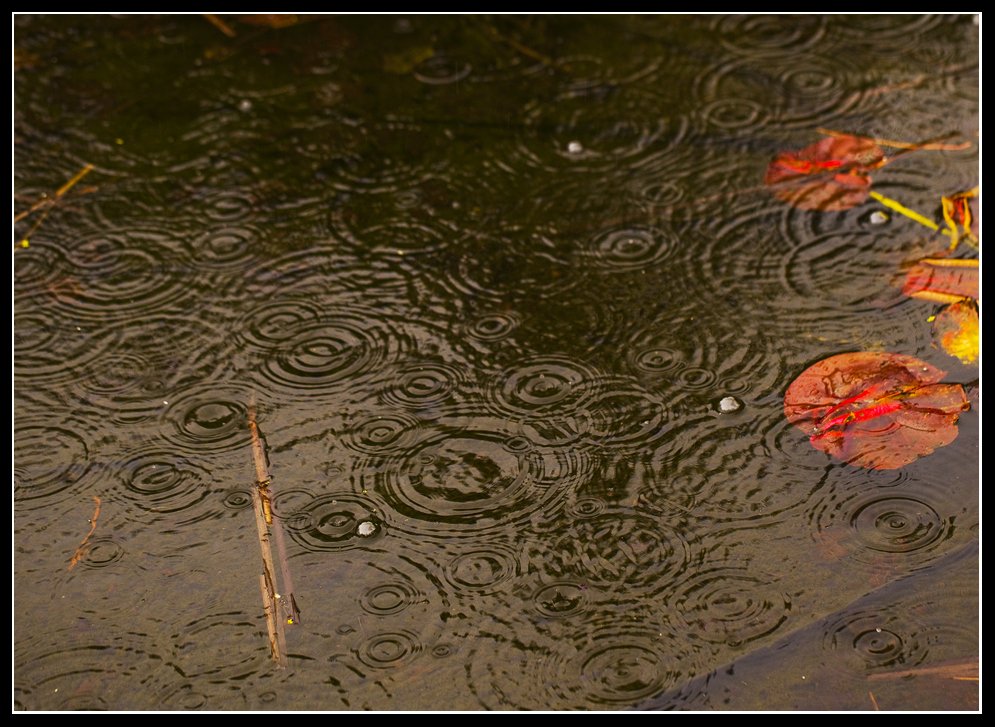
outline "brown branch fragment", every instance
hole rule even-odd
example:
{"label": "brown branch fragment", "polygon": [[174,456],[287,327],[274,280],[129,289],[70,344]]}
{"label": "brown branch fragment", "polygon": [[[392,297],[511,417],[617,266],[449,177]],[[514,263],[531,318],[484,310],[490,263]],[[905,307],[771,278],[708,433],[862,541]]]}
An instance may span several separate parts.
{"label": "brown branch fragment", "polygon": [[101,500],[94,495],[94,499],[97,503],[94,515],[91,520],[91,529],[87,535],[80,544],[72,558],[71,563],[68,570],[72,570],[76,563],[82,560],[89,550],[86,546],[88,539],[93,533],[95,529],[100,508]]}
{"label": "brown branch fragment", "polygon": [[[857,135],[857,138],[866,139],[880,146],[886,146],[910,150],[916,150],[920,149],[929,150],[962,150],[968,148],[972,142],[965,142],[958,144],[946,144],[937,142],[908,143],[861,136]],[[852,136],[852,135],[823,128],[816,128],[817,132],[825,135],[837,137]]]}
{"label": "brown branch fragment", "polygon": [[236,37],[236,32],[222,20],[215,15],[211,14],[203,14],[204,17],[222,32],[229,37]]}
{"label": "brown branch fragment", "polygon": [[251,489],[264,572],[260,575],[264,605],[270,637],[271,652],[278,669],[285,669],[286,651],[283,619],[278,616],[280,595],[277,590],[274,578],[274,566],[269,537],[269,529],[266,515],[267,509],[264,503],[264,497],[268,502],[268,494],[266,488],[268,477],[264,454],[255,419],[255,404],[254,397],[250,405],[250,427],[254,460],[258,481],[257,486]]}
{"label": "brown branch fragment", "polygon": [[[15,223],[38,209],[44,208],[43,213],[25,236],[21,240],[21,247],[28,247],[30,237],[41,225],[48,213],[75,184],[95,167],[91,164],[86,164],[83,169],[57,190],[53,196],[44,198],[25,211],[14,217]],[[97,188],[88,188],[84,193],[92,191]]]}

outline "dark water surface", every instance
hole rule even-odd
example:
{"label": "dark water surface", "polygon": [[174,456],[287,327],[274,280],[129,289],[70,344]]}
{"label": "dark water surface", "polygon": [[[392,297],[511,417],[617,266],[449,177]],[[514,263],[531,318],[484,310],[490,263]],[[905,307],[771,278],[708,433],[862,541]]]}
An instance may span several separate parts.
{"label": "dark water surface", "polygon": [[[231,39],[202,17],[14,17],[14,210],[21,213],[92,163],[21,247],[42,209],[14,225],[14,708],[27,709],[626,709],[670,693],[655,706],[869,708],[891,673],[978,657],[976,554],[979,531],[977,407],[961,415],[957,440],[898,471],[863,470],[827,457],[782,415],[784,389],[812,362],[862,349],[915,355],[967,383],[979,374],[931,345],[936,304],[904,297],[894,282],[903,264],[947,247],[947,239],[870,201],[844,213],[794,210],[761,188],[771,158],[820,140],[819,127],[908,143],[958,132],[967,150],[911,152],[874,173],[874,189],[932,217],[941,197],[978,184],[978,28],[971,17],[323,17],[269,29],[230,18]],[[288,668],[277,670],[271,657],[259,586],[261,560],[250,494],[256,480],[247,416],[253,398],[268,451],[275,510],[282,519],[302,623],[287,629]],[[736,662],[775,695],[797,690],[807,665],[822,678],[804,701],[721,702],[703,676]],[[883,708],[976,709],[977,693],[925,680]],[[770,647],[809,634],[791,669],[770,674]],[[80,563],[68,568],[95,515],[100,510]]]}

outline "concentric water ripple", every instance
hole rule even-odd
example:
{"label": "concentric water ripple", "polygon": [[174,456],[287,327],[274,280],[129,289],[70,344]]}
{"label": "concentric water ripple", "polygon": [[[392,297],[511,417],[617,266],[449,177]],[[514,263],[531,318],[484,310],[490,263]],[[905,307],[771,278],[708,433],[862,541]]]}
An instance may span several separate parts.
{"label": "concentric water ripple", "polygon": [[51,243],[32,241],[29,247],[16,250],[13,259],[13,283],[19,297],[41,292],[55,292],[63,284],[59,281],[65,276],[68,264],[64,250]]}
{"label": "concentric water ripple", "polygon": [[556,571],[599,584],[631,588],[644,588],[658,585],[682,572],[686,565],[690,550],[682,537],[655,518],[620,511],[574,521],[567,531],[550,544],[548,556]]}
{"label": "concentric water ripple", "polygon": [[81,318],[103,321],[133,316],[149,310],[161,311],[189,296],[193,291],[178,264],[178,259],[171,250],[173,242],[160,233],[135,230],[131,232],[99,234],[74,244],[68,255],[70,265],[65,282],[56,288],[55,296],[65,314]]}
{"label": "concentric water ripple", "polygon": [[827,18],[820,15],[797,16],[742,15],[716,18],[713,27],[718,32],[720,41],[727,49],[739,54],[754,56],[764,56],[772,54],[794,54],[814,46],[824,35]]}
{"label": "concentric water ripple", "polygon": [[650,467],[657,474],[643,491],[644,499],[662,508],[675,507],[679,510],[722,520],[748,520],[754,528],[775,518],[785,511],[803,506],[824,477],[825,457],[810,457],[812,449],[806,437],[792,437],[783,417],[772,407],[766,411],[750,412],[747,418],[752,421],[745,427],[737,414],[725,415],[710,410],[671,427],[663,444],[654,452]]}
{"label": "concentric water ripple", "polygon": [[868,85],[867,73],[852,66],[841,53],[831,59],[814,55],[804,57],[790,56],[783,59],[768,55],[761,59],[751,56],[722,61],[701,73],[695,81],[695,93],[704,104],[700,113],[711,124],[723,130],[741,132],[774,121],[780,126],[801,125],[809,128],[814,122],[831,123],[833,116],[848,112],[860,99],[860,91]]}
{"label": "concentric water ripple", "polygon": [[177,390],[210,376],[229,364],[232,352],[231,343],[220,331],[200,320],[176,316],[160,317],[145,318],[140,324],[133,321],[125,322],[109,331],[113,342],[101,356],[86,364],[72,383],[72,387],[87,404],[108,412],[114,421],[128,425],[151,421],[160,416]]}
{"label": "concentric water ripple", "polygon": [[13,317],[13,370],[16,381],[32,381],[36,386],[45,381],[55,382],[74,379],[79,376],[81,369],[98,360],[116,340],[115,334],[106,330],[97,331],[83,330],[72,322],[48,311],[34,311],[16,312]]}
{"label": "concentric water ripple", "polygon": [[658,693],[675,684],[681,677],[684,670],[678,658],[665,650],[665,644],[657,642],[657,634],[647,630],[642,633],[611,634],[605,633],[593,638],[591,642],[571,664],[571,671],[578,671],[577,680],[583,687],[586,699],[595,705],[630,704]]}
{"label": "concentric water ripple", "polygon": [[672,234],[662,229],[654,228],[630,228],[605,232],[595,238],[589,246],[589,250],[584,259],[591,259],[596,266],[607,271],[626,271],[641,270],[658,263],[667,257],[675,244]]}
{"label": "concentric water ripple", "polygon": [[249,226],[233,226],[219,227],[201,236],[189,243],[190,254],[197,265],[212,270],[218,269],[229,270],[246,269],[254,263],[254,247],[260,235],[259,231]]}
{"label": "concentric water ripple", "polygon": [[618,386],[609,388],[595,396],[586,407],[590,422],[588,434],[600,444],[628,448],[641,447],[664,434],[664,424],[667,419],[667,411],[662,401],[657,397],[625,382],[621,382]]}
{"label": "concentric water ripple", "polygon": [[268,350],[286,341],[294,336],[295,332],[316,322],[322,318],[322,311],[320,305],[310,299],[280,299],[273,301],[268,301],[253,309],[243,321],[240,327],[241,336],[249,343],[264,350]]}
{"label": "concentric water ripple", "polygon": [[447,583],[458,592],[480,595],[486,595],[501,590],[518,576],[517,555],[510,547],[490,544],[485,542],[488,547],[460,553],[445,566],[445,576]]}
{"label": "concentric water ripple", "polygon": [[456,524],[473,529],[491,527],[497,521],[520,514],[520,509],[528,500],[530,509],[546,497],[536,491],[546,488],[541,484],[545,475],[543,458],[534,452],[518,454],[507,449],[500,434],[482,431],[455,431],[430,438],[409,449],[400,468],[389,473],[385,481],[385,494],[395,509],[403,515],[423,520]]}
{"label": "concentric water ripple", "polygon": [[372,378],[378,369],[390,363],[396,363],[410,346],[409,341],[392,323],[376,313],[364,318],[358,313],[344,313],[294,327],[291,334],[269,353],[259,373],[265,384],[287,394],[311,397],[316,395],[329,394]]}
{"label": "concentric water ripple", "polygon": [[535,417],[552,414],[562,417],[564,413],[581,409],[598,389],[601,377],[591,369],[577,362],[558,357],[546,357],[506,371],[495,392],[497,400],[502,408],[514,414]]}
{"label": "concentric water ripple", "polygon": [[853,670],[863,674],[900,667],[910,668],[920,663],[928,652],[928,646],[920,635],[921,627],[903,615],[858,611],[844,613],[827,627],[822,640],[823,650],[840,652]]}
{"label": "concentric water ripple", "polygon": [[554,298],[582,283],[584,277],[572,262],[567,251],[559,251],[543,234],[526,235],[512,231],[503,239],[480,235],[465,241],[460,246],[463,252],[455,251],[446,276],[446,282],[461,295],[469,295],[500,304],[521,298],[538,299]]}
{"label": "concentric water ripple", "polygon": [[447,244],[448,236],[441,231],[427,225],[400,221],[375,225],[354,232],[353,236],[357,242],[375,252],[397,255],[408,255],[429,253],[442,249]]}
{"label": "concentric water ripple", "polygon": [[[156,635],[121,628],[113,638],[102,639],[88,635],[88,619],[77,619],[78,623],[68,628],[53,629],[45,635],[20,639],[14,659],[21,709],[46,710],[51,709],[96,711],[124,709],[145,710],[158,708],[154,698],[146,689],[134,690],[130,678],[139,678],[146,687],[153,687],[162,677],[159,673],[163,661],[172,661],[173,651],[168,644],[157,643]],[[123,668],[122,652],[132,656]],[[124,670],[130,677],[121,679]]]}
{"label": "concentric water ripple", "polygon": [[163,436],[184,451],[201,454],[221,452],[248,446],[250,442],[248,412],[251,391],[242,387],[225,384],[198,384],[174,393],[162,420]]}
{"label": "concentric water ripple", "polygon": [[13,457],[14,501],[19,508],[30,509],[42,508],[68,498],[85,489],[97,473],[91,459],[89,442],[92,434],[89,426],[75,420],[47,423],[19,421],[14,431]]}
{"label": "concentric water ripple", "polygon": [[547,584],[539,588],[532,596],[533,605],[540,614],[549,618],[560,619],[572,619],[579,616],[585,612],[589,603],[587,588],[581,584],[568,581],[561,581]]}
{"label": "concentric water ripple", "polygon": [[480,639],[472,654],[467,674],[471,688],[483,706],[489,709],[553,709],[558,710],[603,708],[633,703],[664,690],[688,676],[680,662],[686,655],[674,654],[658,631],[625,627],[612,630],[606,629],[575,643],[533,640],[527,645],[516,638],[499,638],[491,642]]}
{"label": "concentric water ripple", "polygon": [[342,441],[349,447],[365,453],[387,455],[407,452],[418,441],[419,435],[417,431],[419,423],[413,416],[397,413],[386,413],[382,414],[361,414],[349,423]]}
{"label": "concentric water ripple", "polygon": [[[199,507],[213,492],[213,479],[209,470],[197,463],[166,451],[153,451],[138,456],[124,464],[120,476],[124,486],[124,496],[146,511],[154,513],[185,513],[187,520],[195,518]],[[226,503],[235,503],[233,499],[226,497]]]}
{"label": "concentric water ripple", "polygon": [[391,378],[391,383],[383,391],[381,396],[385,403],[397,405],[416,410],[429,409],[440,406],[449,400],[466,378],[464,370],[454,365],[440,362],[425,362],[405,367]]}
{"label": "concentric water ripple", "polygon": [[930,505],[914,499],[890,496],[865,502],[854,508],[851,514],[851,525],[861,543],[871,550],[886,553],[907,553],[928,548],[937,544],[947,536],[948,525]]}
{"label": "concentric water ripple", "polygon": [[507,338],[522,322],[522,316],[514,311],[481,314],[467,324],[465,329],[468,336],[476,340],[486,342],[498,341]]}
{"label": "concentric water ripple", "polygon": [[691,636],[708,642],[738,648],[745,643],[771,635],[788,620],[791,607],[791,597],[770,583],[752,575],[746,570],[719,567],[697,573],[674,589],[677,595],[668,600],[678,619],[688,627]]}
{"label": "concentric water ripple", "polygon": [[421,601],[424,597],[411,583],[403,581],[382,583],[366,590],[359,600],[360,606],[368,613],[378,616],[389,616],[397,614],[407,609],[412,605]]}
{"label": "concentric water ripple", "polygon": [[406,631],[396,631],[377,634],[367,639],[358,649],[356,653],[357,659],[367,666],[378,669],[397,668],[415,658],[424,650],[416,634]]}
{"label": "concentric water ripple", "polygon": [[682,352],[674,348],[653,345],[649,347],[631,347],[628,351],[630,366],[636,373],[653,377],[662,376],[681,369],[685,365]]}
{"label": "concentric water ripple", "polygon": [[[384,507],[378,506],[372,497],[343,492],[319,497],[306,504],[304,508],[293,514],[284,515],[286,525],[292,536],[302,547],[311,552],[348,550],[359,547],[367,547],[384,538],[386,526]],[[369,524],[364,528],[360,528],[364,524]]]}

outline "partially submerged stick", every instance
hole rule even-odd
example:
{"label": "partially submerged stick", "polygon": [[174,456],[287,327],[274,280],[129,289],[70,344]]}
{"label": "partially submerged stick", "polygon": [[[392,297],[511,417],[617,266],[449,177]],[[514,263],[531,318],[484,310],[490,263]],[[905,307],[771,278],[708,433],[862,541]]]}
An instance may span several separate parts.
{"label": "partially submerged stick", "polygon": [[91,520],[91,529],[87,535],[79,545],[72,559],[68,570],[72,570],[76,563],[82,560],[88,551],[86,544],[90,536],[94,532],[99,514],[101,501],[98,497],[94,496],[96,503],[96,507],[95,512]]}
{"label": "partially submerged stick", "polygon": [[[261,578],[264,606],[266,613],[273,656],[279,668],[283,668],[286,657],[285,624],[293,625],[300,622],[300,614],[295,600],[282,527],[272,508],[272,501],[269,489],[270,480],[264,446],[255,417],[254,395],[250,404],[249,421],[257,483],[252,492],[256,520],[264,566],[264,573]],[[271,529],[276,542],[284,590],[281,595],[277,587],[274,562],[270,546],[270,533]]]}
{"label": "partially submerged stick", "polygon": [[265,458],[255,419],[255,406],[254,397],[250,406],[250,427],[254,460],[257,476],[257,485],[251,489],[264,570],[260,577],[264,608],[266,615],[272,656],[279,669],[285,668],[286,652],[285,633],[282,620],[279,616],[278,602],[280,595],[276,586],[275,571],[269,538],[270,504],[266,488],[268,480]]}

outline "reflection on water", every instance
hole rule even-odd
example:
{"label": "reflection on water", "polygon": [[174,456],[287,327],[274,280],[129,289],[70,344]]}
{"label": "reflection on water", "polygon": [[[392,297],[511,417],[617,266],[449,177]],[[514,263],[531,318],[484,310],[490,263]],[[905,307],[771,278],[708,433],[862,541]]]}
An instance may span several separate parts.
{"label": "reflection on water", "polygon": [[[930,303],[906,298],[890,283],[903,264],[948,246],[943,237],[868,203],[846,212],[797,211],[763,189],[764,170],[777,152],[813,144],[819,127],[909,142],[978,128],[978,29],[969,17],[315,17],[266,26],[230,17],[234,38],[200,17],[15,18],[15,208],[24,212],[89,163],[96,168],[55,202],[14,258],[15,706],[24,709],[619,709],[680,688],[687,705],[709,704],[700,676],[819,622],[824,652],[847,651],[846,669],[859,674],[976,654],[978,636],[957,611],[911,615],[896,604],[845,610],[866,592],[934,563],[978,537],[977,412],[964,412],[956,442],[899,471],[864,471],[827,458],[783,418],[782,393],[811,363],[845,351],[878,350],[920,357],[967,383],[978,373],[931,347]],[[250,492],[255,483],[247,415],[253,399],[268,452],[274,512],[283,519],[302,623],[288,630],[289,669],[276,672],[268,651]],[[875,188],[930,216],[943,196],[978,184],[977,143],[966,150],[909,154],[875,173]],[[95,495],[103,504],[81,568],[66,569],[88,529]],[[18,242],[37,216],[16,223]]]}

